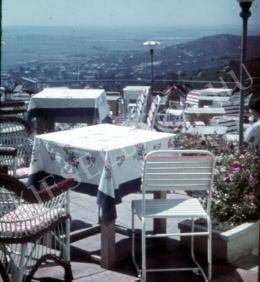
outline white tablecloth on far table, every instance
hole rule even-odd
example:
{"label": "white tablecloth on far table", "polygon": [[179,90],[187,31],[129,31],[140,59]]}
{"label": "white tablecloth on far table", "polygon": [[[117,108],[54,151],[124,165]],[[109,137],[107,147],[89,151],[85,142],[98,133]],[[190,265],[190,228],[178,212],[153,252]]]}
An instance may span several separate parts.
{"label": "white tablecloth on far table", "polygon": [[[98,204],[104,208],[109,207],[111,208],[111,204],[107,205],[108,200],[113,205],[120,201],[120,185],[129,181],[140,178],[142,162],[145,154],[153,150],[174,148],[174,135],[160,132],[136,129],[129,127],[106,124],[100,124],[87,127],[40,135],[35,137],[34,149],[30,169],[30,177],[34,185],[41,180],[42,172],[48,175],[60,176],[64,178],[73,177],[78,184],[93,184],[98,186],[97,192]],[[88,187],[85,192],[93,194],[93,191],[87,191]]]}
{"label": "white tablecloth on far table", "polygon": [[210,115],[222,115],[226,114],[225,109],[221,107],[217,108],[207,107],[190,107],[185,109],[185,114],[192,114],[201,115],[205,114]]}
{"label": "white tablecloth on far table", "polygon": [[106,97],[106,93],[104,89],[80,89],[58,88],[46,88],[38,94],[33,95],[30,101],[28,108],[29,117],[37,115],[37,110],[47,111],[51,109],[59,110],[60,109],[94,109],[98,112],[99,120],[100,122],[108,115],[109,109]]}
{"label": "white tablecloth on far table", "polygon": [[187,129],[186,133],[193,134],[209,135],[213,135],[217,134],[218,135],[222,135],[226,134],[227,130],[227,127],[223,126],[197,126],[193,127],[191,126]]}

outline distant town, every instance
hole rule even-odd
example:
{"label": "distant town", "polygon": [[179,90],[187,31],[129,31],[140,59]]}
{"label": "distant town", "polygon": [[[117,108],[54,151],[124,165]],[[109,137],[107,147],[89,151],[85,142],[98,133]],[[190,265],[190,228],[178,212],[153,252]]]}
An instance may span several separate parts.
{"label": "distant town", "polygon": [[[6,68],[2,61],[1,82],[1,86],[5,88],[7,92],[13,91],[17,85],[22,85],[22,90],[29,93],[36,93],[41,89],[48,86],[66,86],[74,88],[95,87],[102,87],[109,91],[116,91],[123,86],[133,82],[143,84],[150,82],[151,72],[151,64],[148,50],[138,49],[134,50],[130,49],[118,50],[101,48],[99,45],[92,44],[90,49],[80,52],[77,51],[70,53],[66,51],[63,55],[58,53],[58,45],[53,54],[50,49],[44,54],[39,54],[36,59],[37,51],[32,52],[33,44],[27,51],[27,56]],[[158,48],[155,52],[154,57],[154,75],[156,80],[185,80],[189,81],[204,80],[215,81],[221,79],[228,81],[234,80],[234,75],[238,75],[241,47],[240,45],[241,37],[236,35],[220,34],[221,35],[208,36],[171,46]],[[248,44],[248,65],[251,76],[260,77],[260,50],[258,47],[260,43],[260,36],[250,36]],[[26,54],[26,50],[23,50],[23,54]]]}

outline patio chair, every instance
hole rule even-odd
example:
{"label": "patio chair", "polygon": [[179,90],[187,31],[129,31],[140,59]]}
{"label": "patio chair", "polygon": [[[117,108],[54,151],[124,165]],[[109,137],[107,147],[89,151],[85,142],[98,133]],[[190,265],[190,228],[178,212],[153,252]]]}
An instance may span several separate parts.
{"label": "patio chair", "polygon": [[31,158],[33,142],[31,135],[30,125],[23,119],[19,117],[11,116],[1,116],[0,119],[0,165],[7,165],[9,169],[13,175],[19,177],[23,177],[27,175],[27,172]]}
{"label": "patio chair", "polygon": [[10,100],[6,101],[1,101],[0,106],[0,115],[15,116],[24,117],[27,110],[26,103],[23,101],[17,101]]}
{"label": "patio chair", "polygon": [[[213,172],[215,164],[215,159],[212,153],[204,150],[163,150],[159,151],[153,151],[147,154],[144,160],[142,178],[142,200],[132,200],[132,256],[134,264],[142,282],[146,281],[147,272],[164,271],[191,271],[201,274],[206,282],[211,280],[212,265],[211,242],[211,224],[210,213],[211,191],[213,180]],[[169,236],[191,236],[191,257],[196,267],[157,269],[151,269],[147,268],[146,255],[146,240],[149,238],[159,238]],[[190,232],[184,233],[148,234],[146,228],[147,221],[153,219],[162,219],[164,218],[187,219],[191,219],[192,227]],[[203,191],[207,192],[206,203],[206,208],[204,208],[197,198],[185,196],[177,199],[147,199],[147,193],[152,192],[163,192],[180,191],[178,190],[191,191]],[[207,257],[208,263],[208,270],[207,277],[204,271],[195,258],[194,249],[194,236],[208,236],[208,253]],[[142,250],[141,269],[138,265],[135,256],[135,217],[137,217],[142,221],[142,231],[141,240]],[[199,218],[204,218],[207,223],[205,231],[201,232],[194,231],[194,221]]]}
{"label": "patio chair", "polygon": [[148,129],[153,129],[154,127],[155,122],[157,113],[159,109],[161,98],[158,94],[153,100],[150,107],[147,118],[147,121]]}
{"label": "patio chair", "polygon": [[224,104],[223,105],[223,109],[224,107],[227,116],[238,116],[239,114],[239,101],[236,101],[232,102],[228,102]]}
{"label": "patio chair", "polygon": [[69,231],[70,227],[69,202],[69,188],[73,186],[73,181],[69,179],[45,188],[39,191],[27,188],[24,184],[14,177],[9,175],[0,174],[0,268],[4,268],[3,278],[7,282],[7,277],[12,281],[18,282],[25,281],[30,281],[41,264],[49,262],[51,260],[63,267],[65,271],[65,281],[72,281],[72,275],[70,261]]}
{"label": "patio chair", "polygon": [[130,126],[133,125],[137,125],[141,122],[143,121],[143,116],[145,111],[146,103],[147,105],[147,100],[148,92],[143,91],[138,97],[135,104],[129,104],[128,107],[129,111],[125,121],[121,124],[124,125]]}
{"label": "patio chair", "polygon": [[210,120],[210,124],[212,125],[219,126],[223,126],[227,127],[227,129],[226,133],[229,134],[238,134],[238,121],[239,123],[238,117],[232,116],[225,116],[223,117],[219,116],[215,116]]}
{"label": "patio chair", "polygon": [[153,100],[150,107],[148,114],[147,113],[146,123],[144,123],[141,121],[137,124],[138,128],[151,130],[154,129],[155,124],[157,115],[159,109],[161,98],[158,94]]}

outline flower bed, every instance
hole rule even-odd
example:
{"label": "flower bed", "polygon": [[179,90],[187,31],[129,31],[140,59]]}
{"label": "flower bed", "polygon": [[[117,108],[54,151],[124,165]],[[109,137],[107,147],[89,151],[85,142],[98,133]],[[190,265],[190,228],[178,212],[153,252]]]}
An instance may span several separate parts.
{"label": "flower bed", "polygon": [[[214,185],[212,193],[212,205],[211,210],[213,226],[218,229],[224,231],[246,222],[254,222],[259,218],[260,210],[260,157],[258,148],[249,147],[245,145],[244,150],[240,153],[237,148],[237,144],[226,142],[224,137],[217,135],[206,136],[195,135],[179,134],[176,138],[176,147],[188,149],[205,149],[214,153],[216,157],[216,168],[214,181]],[[200,198],[203,202],[203,197]]]}
{"label": "flower bed", "polygon": [[[257,247],[259,240],[260,198],[260,157],[258,148],[249,147],[245,144],[244,149],[239,153],[237,144],[226,142],[224,137],[217,135],[204,137],[206,136],[179,134],[175,141],[176,147],[188,149],[203,149],[208,150],[214,153],[216,157],[216,167],[212,194],[211,215],[213,227],[212,237],[213,241],[212,250],[214,259],[219,259],[224,261],[231,262],[249,254]],[[205,238],[195,238],[195,250],[202,253],[206,253],[206,242]],[[180,232],[189,232],[191,223],[186,221],[179,223]],[[198,220],[195,227],[198,231],[203,230],[204,220]],[[190,242],[187,237],[181,237],[181,245],[189,246]],[[196,195],[203,201],[203,195],[200,193]]]}
{"label": "flower bed", "polygon": [[[219,260],[230,263],[235,261],[252,253],[257,248],[259,239],[259,222],[255,222],[253,223],[244,223],[226,231],[222,231],[214,229],[212,231],[212,252],[214,260]],[[204,237],[195,237],[194,244],[195,250],[199,253],[205,255],[207,254],[207,239]],[[191,221],[187,220],[179,223],[178,226],[181,232],[191,232]],[[182,246],[190,248],[190,237],[182,236],[180,240]],[[196,224],[194,229],[197,231],[204,231],[206,227]]]}

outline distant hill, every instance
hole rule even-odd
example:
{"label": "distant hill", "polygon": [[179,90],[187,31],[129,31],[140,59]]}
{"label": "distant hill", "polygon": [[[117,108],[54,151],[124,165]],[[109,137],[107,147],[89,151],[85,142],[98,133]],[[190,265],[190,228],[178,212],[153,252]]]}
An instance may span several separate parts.
{"label": "distant hill", "polygon": [[[227,34],[220,34],[218,35],[203,37],[199,39],[174,46],[156,50],[154,55],[155,67],[155,73],[161,74],[171,72],[182,72],[188,75],[195,74],[206,68],[208,69],[221,67],[232,64],[232,62],[239,62],[241,54],[241,37],[239,36]],[[260,56],[260,36],[248,36],[247,55],[247,59],[250,60]],[[149,64],[144,64],[145,60],[147,63],[147,56],[145,59],[142,54],[139,58],[142,69],[147,68],[147,74],[149,74]],[[137,58],[135,58],[135,62],[137,62]]]}

